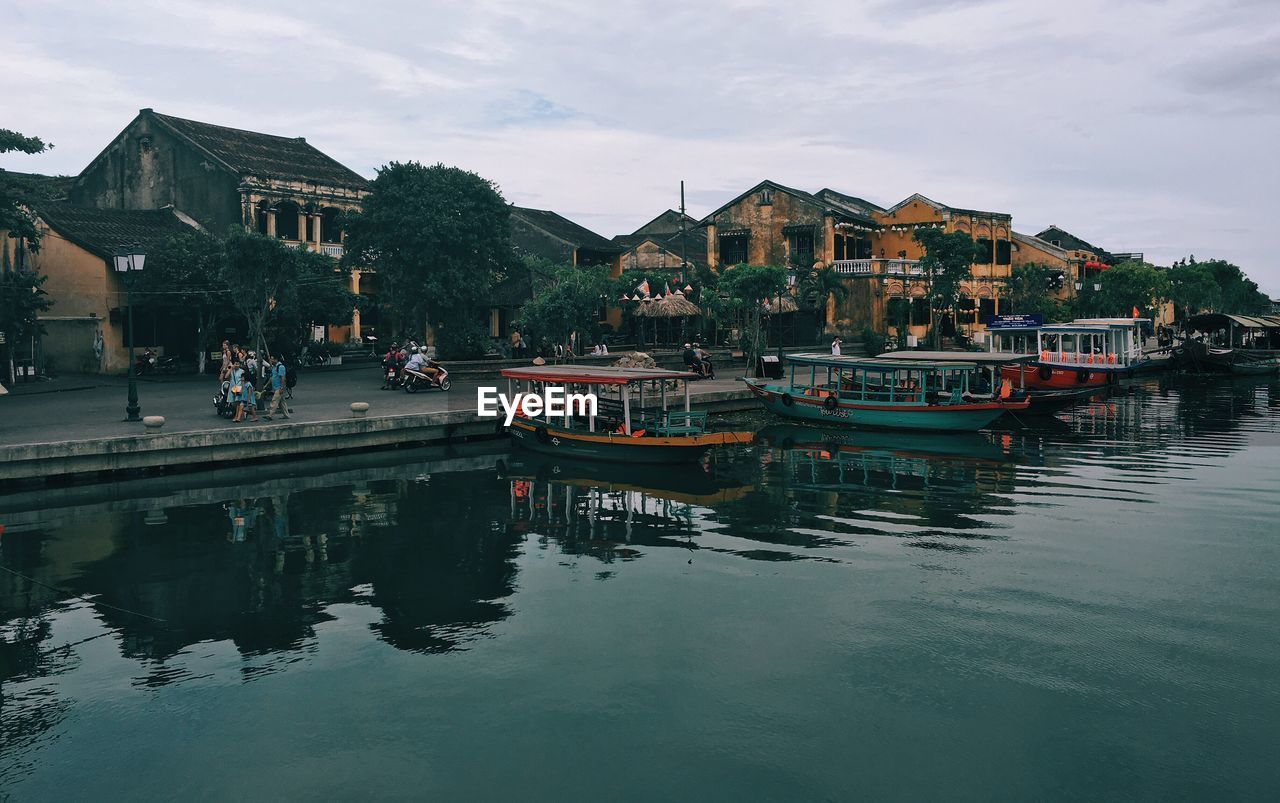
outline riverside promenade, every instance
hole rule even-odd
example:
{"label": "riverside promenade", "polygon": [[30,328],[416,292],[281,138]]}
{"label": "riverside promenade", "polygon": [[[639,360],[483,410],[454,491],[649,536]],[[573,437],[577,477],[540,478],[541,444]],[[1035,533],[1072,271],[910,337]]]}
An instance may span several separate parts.
{"label": "riverside promenade", "polygon": [[[145,433],[142,424],[123,421],[128,381],[122,376],[70,375],[40,383],[14,386],[0,401],[0,482],[145,469],[193,470],[243,462],[266,461],[362,450],[500,438],[500,420],[476,418],[476,388],[483,386],[506,387],[499,375],[457,378],[449,393],[382,391],[378,367],[372,364],[355,369],[314,369],[301,372],[291,405],[295,409],[290,419],[236,424],[215,415],[212,400],[219,383],[209,376],[146,377],[138,380],[142,416],[162,415],[166,422],[158,434]],[[692,403],[701,410],[726,411],[753,408],[745,387],[733,377],[691,383]],[[353,417],[351,403],[368,402],[368,415]]]}

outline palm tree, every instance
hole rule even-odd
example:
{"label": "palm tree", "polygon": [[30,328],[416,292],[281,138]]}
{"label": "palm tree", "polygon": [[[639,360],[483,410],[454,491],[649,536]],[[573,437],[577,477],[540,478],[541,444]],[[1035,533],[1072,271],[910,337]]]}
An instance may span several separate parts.
{"label": "palm tree", "polygon": [[826,330],[828,298],[833,298],[837,306],[847,298],[848,289],[839,275],[829,266],[815,267],[807,273],[801,273],[798,284],[798,299],[803,307],[816,312],[820,334]]}

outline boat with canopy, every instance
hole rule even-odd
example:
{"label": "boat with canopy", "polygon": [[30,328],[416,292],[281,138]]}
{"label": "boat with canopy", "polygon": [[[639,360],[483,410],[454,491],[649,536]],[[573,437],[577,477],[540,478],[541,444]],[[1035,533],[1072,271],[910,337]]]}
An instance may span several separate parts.
{"label": "boat with canopy", "polygon": [[500,374],[508,380],[508,397],[514,399],[517,393],[543,395],[548,387],[561,387],[568,393],[594,393],[597,401],[594,415],[578,409],[565,416],[548,417],[544,412],[530,415],[530,409],[521,405],[507,430],[517,445],[541,453],[615,461],[654,463],[698,461],[711,447],[752,443],[753,432],[709,431],[706,412],[691,410],[689,381],[701,378],[692,372],[649,368],[574,366],[533,366],[503,369]]}
{"label": "boat with canopy", "polygon": [[[903,352],[911,357],[899,357],[897,353],[868,358],[807,354],[788,355],[788,376],[780,383],[763,379],[743,379],[769,411],[790,419],[869,428],[938,431],[975,431],[1009,411],[1026,410],[1030,399],[1014,394],[1013,385],[995,379],[1008,355],[995,359],[990,355],[945,353],[945,360],[930,352]],[[955,360],[956,355],[971,359]]]}
{"label": "boat with canopy", "polygon": [[1031,353],[1038,356],[1029,363],[1005,366],[1002,376],[1031,390],[1057,390],[1114,384],[1124,377],[1143,372],[1162,369],[1170,363],[1168,357],[1155,357],[1144,352],[1141,345],[1143,326],[1150,327],[1150,319],[1130,318],[1101,319],[1080,319],[1071,323],[1021,326],[990,330],[992,353],[1010,355]]}
{"label": "boat with canopy", "polygon": [[[1020,366],[1029,364],[1037,359],[1035,354],[958,352],[938,351],[930,352],[907,350],[883,353],[880,358],[911,360],[925,358],[942,363],[976,363],[980,370],[980,383],[987,387],[997,387],[1008,383],[1013,391],[1009,397],[1016,400],[1025,396],[1029,401],[1028,414],[1050,414],[1063,408],[1105,392],[1105,388],[1090,385],[1064,388],[1027,388],[1024,382],[1025,372],[1016,370]],[[1015,370],[1006,376],[1005,371],[1011,368]]]}

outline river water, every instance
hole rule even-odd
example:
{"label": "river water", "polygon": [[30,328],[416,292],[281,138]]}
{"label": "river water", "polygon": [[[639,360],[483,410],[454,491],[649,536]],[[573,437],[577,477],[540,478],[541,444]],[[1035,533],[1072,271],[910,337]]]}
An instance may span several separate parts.
{"label": "river water", "polygon": [[1167,377],[1036,423],[967,436],[870,435],[790,428],[758,415],[737,422],[765,430],[762,445],[717,454],[707,466],[676,470],[539,461],[498,451],[395,453],[0,496],[0,788],[16,799],[371,797],[630,799],[1274,799],[1280,786],[1280,384]]}

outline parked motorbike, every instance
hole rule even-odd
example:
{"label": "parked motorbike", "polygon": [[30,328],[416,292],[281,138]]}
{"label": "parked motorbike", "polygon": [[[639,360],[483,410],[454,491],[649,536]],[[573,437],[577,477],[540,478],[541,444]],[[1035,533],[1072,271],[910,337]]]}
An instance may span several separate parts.
{"label": "parked motorbike", "polygon": [[148,348],[135,359],[135,371],[137,375],[158,374],[177,374],[180,370],[180,359],[175,356],[158,356],[153,350]]}
{"label": "parked motorbike", "polygon": [[431,361],[427,365],[432,368],[439,369],[435,379],[420,371],[404,368],[401,373],[401,379],[405,392],[414,393],[421,389],[437,389],[447,392],[451,386],[447,371],[438,363]]}

